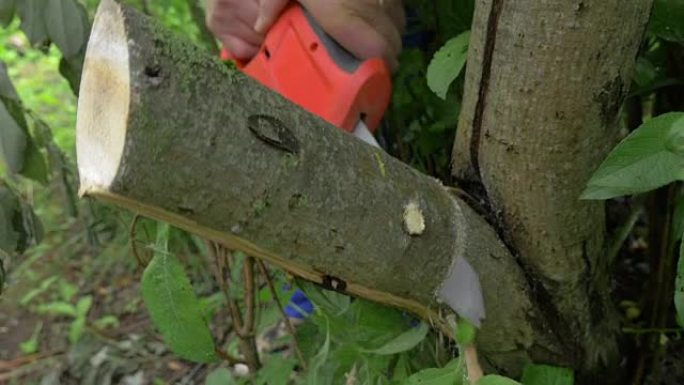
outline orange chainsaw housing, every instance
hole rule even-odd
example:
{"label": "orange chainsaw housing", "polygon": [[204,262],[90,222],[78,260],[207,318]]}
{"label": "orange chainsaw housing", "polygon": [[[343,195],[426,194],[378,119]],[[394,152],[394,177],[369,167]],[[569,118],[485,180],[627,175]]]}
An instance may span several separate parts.
{"label": "orange chainsaw housing", "polygon": [[[352,132],[359,120],[363,120],[369,130],[375,131],[389,103],[391,92],[391,78],[389,70],[384,60],[377,58],[361,61],[354,59],[350,62],[350,54],[327,37],[321,36],[322,32],[314,30],[311,20],[300,5],[293,1],[281,15],[268,32],[258,54],[247,62],[235,60],[237,67],[248,75],[312,113],[317,115],[345,131]],[[230,53],[224,49],[221,54],[222,60],[232,60]]]}

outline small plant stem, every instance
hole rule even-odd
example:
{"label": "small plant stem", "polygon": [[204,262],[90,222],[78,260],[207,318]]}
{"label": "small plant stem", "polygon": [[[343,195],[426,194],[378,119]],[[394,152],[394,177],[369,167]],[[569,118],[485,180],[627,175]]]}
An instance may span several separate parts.
{"label": "small plant stem", "polygon": [[616,232],[612,241],[609,246],[606,256],[609,265],[613,264],[621,249],[623,244],[631,233],[636,223],[643,213],[644,209],[642,202],[635,202],[637,206],[632,209],[629,216],[625,222]]}
{"label": "small plant stem", "polygon": [[129,236],[130,248],[132,253],[137,261],[138,265],[142,268],[146,268],[146,263],[142,258],[137,247],[136,242],[137,225],[141,216],[138,214],[136,214],[133,219],[130,225],[129,230]]}
{"label": "small plant stem", "polygon": [[304,358],[301,352],[294,327],[291,321],[285,312],[272,280],[265,265],[261,260],[257,260],[256,263],[261,273],[264,277],[271,292],[287,328],[293,339],[293,348],[303,370],[305,370],[307,366]]}
{"label": "small plant stem", "polygon": [[[258,356],[254,334],[254,304],[253,263],[251,270],[251,283],[247,283],[248,280],[247,271],[251,268],[245,267],[245,289],[251,288],[251,293],[246,295],[247,317],[246,322],[243,324],[242,316],[237,301],[231,297],[229,284],[225,278],[227,272],[229,275],[229,268],[227,264],[230,258],[230,252],[225,247],[213,242],[207,241],[207,246],[215,261],[214,275],[219,285],[227,300],[235,332],[239,339],[240,348],[247,364],[252,372],[256,372],[260,367],[260,362]],[[250,305],[251,302],[252,310],[249,309]],[[250,264],[246,260],[246,265]]]}
{"label": "small plant stem", "polygon": [[471,383],[476,383],[483,375],[483,371],[479,363],[476,348],[474,344],[470,344],[462,348],[462,352],[464,357],[468,379]]}

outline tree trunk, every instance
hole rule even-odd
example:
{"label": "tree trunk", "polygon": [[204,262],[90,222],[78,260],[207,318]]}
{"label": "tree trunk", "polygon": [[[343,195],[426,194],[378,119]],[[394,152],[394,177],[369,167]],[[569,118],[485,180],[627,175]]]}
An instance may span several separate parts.
{"label": "tree trunk", "polygon": [[562,345],[530,298],[530,290],[522,271],[491,227],[447,187],[297,107],[275,93],[168,32],[147,17],[110,0],[101,2],[87,50],[78,109],[77,152],[82,194],[107,201],[172,224],[276,264],[294,274],[333,289],[412,311],[451,335],[451,329],[440,316],[436,296],[458,258],[466,258],[481,276],[487,315],[477,342],[489,365],[516,374],[528,360],[552,357],[553,362],[564,362]]}
{"label": "tree trunk", "polygon": [[525,0],[483,0],[477,2],[469,51],[464,100],[453,155],[454,174],[463,185],[475,186],[490,207],[507,242],[515,250],[524,269],[540,283],[535,291],[551,319],[555,319],[553,326],[569,349],[574,367],[591,371],[616,358],[617,323],[609,297],[609,277],[604,252],[604,204],[577,199],[589,177],[613,145],[616,138],[618,112],[630,85],[633,65],[649,14],[652,0],[551,1]]}

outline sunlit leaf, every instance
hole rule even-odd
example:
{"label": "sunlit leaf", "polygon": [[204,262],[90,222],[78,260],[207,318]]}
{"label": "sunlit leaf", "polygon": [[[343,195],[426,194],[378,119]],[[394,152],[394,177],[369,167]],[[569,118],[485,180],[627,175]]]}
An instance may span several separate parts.
{"label": "sunlit leaf", "polygon": [[164,224],[158,227],[157,238],[154,257],[145,269],[142,280],[142,293],[145,304],[155,325],[160,331],[165,341],[174,353],[188,360],[204,363],[215,361],[216,357],[212,336],[206,321],[202,315],[202,308],[199,300],[195,294],[182,265],[174,255],[168,252],[169,226]]}
{"label": "sunlit leaf", "polygon": [[684,113],[668,113],[648,120],[615,147],[588,182],[586,188],[581,197],[585,199],[607,199],[618,196],[637,194],[652,190],[677,180],[684,179],[684,156],[677,153],[680,142],[679,138],[684,136]]}
{"label": "sunlit leaf", "polygon": [[65,316],[76,317],[78,313],[76,307],[70,303],[58,301],[38,305],[35,311],[41,314],[47,314],[57,316]]}
{"label": "sunlit leaf", "polygon": [[80,5],[74,0],[47,0],[45,24],[50,40],[57,45],[65,57],[71,57],[78,53],[86,41],[86,32],[83,21],[81,20],[82,14],[79,9]]}
{"label": "sunlit leaf", "polygon": [[574,385],[574,374],[572,370],[565,368],[544,365],[530,364],[523,369],[523,373],[521,381],[522,385]]}
{"label": "sunlit leaf", "polygon": [[86,315],[89,311],[92,305],[92,296],[88,295],[81,298],[79,300],[76,305],[76,311],[78,315]]}
{"label": "sunlit leaf", "polygon": [[41,331],[42,331],[43,323],[39,322],[36,326],[31,336],[28,340],[24,341],[19,344],[20,350],[25,354],[32,354],[37,352],[39,347],[39,339]]}
{"label": "sunlit leaf", "polygon": [[371,350],[364,350],[364,352],[369,353],[383,355],[388,355],[395,354],[409,350],[418,345],[426,336],[429,330],[428,324],[421,323],[418,327],[411,328],[385,344],[379,348]]}
{"label": "sunlit leaf", "polygon": [[462,70],[466,61],[470,35],[470,31],[466,31],[446,42],[435,54],[427,69],[427,84],[432,91],[444,100],[451,84],[458,76]]}
{"label": "sunlit leaf", "polygon": [[115,328],[116,328],[120,325],[120,321],[119,320],[116,316],[112,315],[108,315],[100,318],[94,321],[93,324],[96,327],[100,329],[105,329],[110,327]]}
{"label": "sunlit leaf", "polygon": [[655,0],[650,22],[650,30],[663,39],[675,42],[684,42],[684,0]]}
{"label": "sunlit leaf", "polygon": [[15,10],[15,4],[16,0],[0,0],[0,23],[3,27],[7,27],[11,21],[13,17]]}
{"label": "sunlit leaf", "polygon": [[43,44],[47,39],[47,32],[44,20],[45,0],[20,0],[17,4],[17,12],[21,21],[20,28],[26,35],[31,44],[36,45]]}
{"label": "sunlit leaf", "polygon": [[72,345],[79,341],[82,335],[85,328],[86,321],[85,317],[76,317],[69,326],[69,341]]}

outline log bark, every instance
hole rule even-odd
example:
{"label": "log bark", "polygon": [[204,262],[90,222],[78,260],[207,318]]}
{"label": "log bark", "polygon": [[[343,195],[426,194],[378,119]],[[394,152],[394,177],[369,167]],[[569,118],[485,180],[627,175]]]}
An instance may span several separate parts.
{"label": "log bark", "polygon": [[303,110],[201,50],[170,33],[149,18],[111,0],[104,0],[98,9],[88,47],[82,80],[77,123],[77,151],[81,195],[104,200],[167,222],[275,264],[296,275],[333,289],[409,310],[451,334],[451,329],[439,314],[442,309],[435,296],[458,257],[466,258],[481,276],[487,315],[477,341],[489,366],[516,375],[527,361],[551,357],[554,362],[565,362],[563,345],[548,321],[531,300],[531,291],[523,272],[493,229],[449,188]]}
{"label": "log bark", "polygon": [[477,2],[469,49],[464,100],[453,155],[453,173],[462,184],[476,186],[496,217],[508,243],[515,249],[525,270],[540,281],[537,292],[551,314],[556,314],[554,328],[565,331],[565,341],[576,352],[572,366],[591,370],[616,358],[616,340],[617,324],[609,297],[609,279],[604,252],[605,221],[603,203],[578,200],[589,177],[615,142],[617,130],[616,117],[629,88],[634,61],[649,15],[651,0],[620,1],[616,0],[586,1],[482,0]]}

